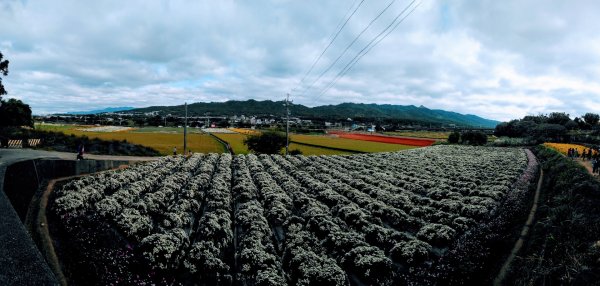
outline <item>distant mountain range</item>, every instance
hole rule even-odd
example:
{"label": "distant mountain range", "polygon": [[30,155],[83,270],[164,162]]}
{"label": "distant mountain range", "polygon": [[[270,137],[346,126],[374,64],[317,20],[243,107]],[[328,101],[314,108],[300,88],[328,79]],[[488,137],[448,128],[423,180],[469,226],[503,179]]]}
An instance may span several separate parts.
{"label": "distant mountain range", "polygon": [[85,111],[68,112],[65,114],[74,115],[84,115],[95,114],[104,113],[117,112],[130,110],[135,108],[133,107],[109,107],[104,109]]}
{"label": "distant mountain range", "polygon": [[[345,103],[340,104],[309,107],[298,104],[290,104],[290,111],[293,117],[331,120],[362,119],[396,120],[409,123],[426,124],[454,124],[462,126],[493,128],[500,122],[494,120],[486,119],[475,115],[459,113],[441,110],[429,109],[423,106],[379,104]],[[284,101],[265,101],[248,100],[244,101],[236,101],[201,103],[188,104],[188,116],[197,116],[210,115],[217,116],[223,115],[228,116],[238,115],[253,116],[283,116],[285,112]],[[141,112],[157,112],[161,115],[183,116],[184,112],[184,105],[176,106],[154,106],[127,110],[126,113]]]}

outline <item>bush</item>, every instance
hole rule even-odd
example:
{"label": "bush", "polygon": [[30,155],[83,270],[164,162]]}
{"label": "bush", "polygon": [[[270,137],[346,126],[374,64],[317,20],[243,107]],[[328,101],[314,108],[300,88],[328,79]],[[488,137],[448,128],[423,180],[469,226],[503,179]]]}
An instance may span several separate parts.
{"label": "bush", "polygon": [[457,144],[459,142],[460,138],[460,133],[457,131],[453,131],[455,132],[450,133],[448,137],[448,143],[455,144]]}
{"label": "bush", "polygon": [[485,133],[476,131],[469,131],[462,133],[460,137],[462,145],[463,144],[480,146],[478,145],[485,145],[487,142],[487,136]]}
{"label": "bush", "polygon": [[286,137],[280,133],[274,132],[265,132],[258,135],[254,135],[250,136],[244,140],[244,144],[248,145],[248,149],[256,153],[263,154],[278,154],[282,148],[286,145]]}
{"label": "bush", "polygon": [[289,151],[289,155],[301,155],[303,154],[302,151],[301,151],[298,149],[294,149]]}

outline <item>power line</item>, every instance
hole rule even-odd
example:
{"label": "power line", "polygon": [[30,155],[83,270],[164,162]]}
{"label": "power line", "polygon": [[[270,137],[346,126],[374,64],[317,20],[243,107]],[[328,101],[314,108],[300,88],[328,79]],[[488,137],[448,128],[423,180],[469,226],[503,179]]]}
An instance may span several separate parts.
{"label": "power line", "polygon": [[392,5],[396,0],[392,0],[375,18],[371,20],[369,24],[362,30],[344,50],[335,60],[335,61],[330,64],[318,77],[318,78],[313,81],[310,86],[303,91],[302,94],[303,95],[314,86],[316,82],[317,82],[337,63],[356,42],[371,26],[374,22],[380,18]]}
{"label": "power line", "polygon": [[[321,53],[315,60],[309,69],[304,75],[298,84],[297,88],[300,88],[302,84],[307,77],[312,71],[316,65],[325,53],[333,43],[339,35],[343,29],[349,21],[354,15],[361,6],[365,0],[361,0],[357,7],[353,11],[352,8],[356,3],[356,2],[352,5],[344,17],[343,19],[342,17],[343,25],[341,21],[336,28],[338,31],[333,34],[329,43]],[[353,13],[349,14],[351,10]],[[345,17],[345,22],[343,20]]]}
{"label": "power line", "polygon": [[[414,0],[410,3],[404,8],[385,29],[376,36],[360,51],[354,57],[319,94],[320,96],[326,93],[329,89],[335,85],[339,79],[343,76],[365,55],[369,52],[378,44],[385,38],[403,22],[418,6],[420,6],[421,2],[414,6],[404,17],[400,18],[417,0]],[[385,32],[385,34],[382,38],[382,36]]]}
{"label": "power line", "polygon": [[[356,55],[336,76],[319,95],[325,94],[330,88],[334,86],[337,81],[342,77],[365,55],[370,52],[372,48],[378,44],[385,38],[394,30],[419,6],[420,6],[421,2],[412,8],[410,12],[403,17],[398,22],[398,20],[406,11],[409,8],[417,1],[413,0],[384,30],[375,37],[360,51]],[[382,37],[380,36],[384,33],[387,33]],[[375,44],[372,43],[375,42]]]}

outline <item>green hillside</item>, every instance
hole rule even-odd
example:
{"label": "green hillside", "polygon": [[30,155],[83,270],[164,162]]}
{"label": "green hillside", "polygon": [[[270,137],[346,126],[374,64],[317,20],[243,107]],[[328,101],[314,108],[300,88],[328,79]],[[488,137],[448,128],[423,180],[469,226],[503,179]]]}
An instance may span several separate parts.
{"label": "green hillside", "polygon": [[[423,106],[417,107],[413,105],[403,106],[404,105],[343,103],[336,105],[328,105],[313,107],[308,107],[298,104],[292,104],[290,108],[292,116],[312,119],[343,120],[349,118],[358,119],[401,120],[406,122],[427,124],[432,123],[454,124],[462,126],[493,128],[500,122],[473,115],[466,115],[449,111],[429,109]],[[278,117],[284,115],[284,101],[264,101],[248,100],[244,101],[212,102],[208,103],[201,102],[188,105],[188,116],[200,116],[205,115],[218,116],[222,115],[227,116],[239,115],[252,116],[265,116],[272,115]],[[157,111],[161,114],[183,115],[184,109],[182,104],[177,106],[156,106],[134,109],[126,112],[146,112]]]}

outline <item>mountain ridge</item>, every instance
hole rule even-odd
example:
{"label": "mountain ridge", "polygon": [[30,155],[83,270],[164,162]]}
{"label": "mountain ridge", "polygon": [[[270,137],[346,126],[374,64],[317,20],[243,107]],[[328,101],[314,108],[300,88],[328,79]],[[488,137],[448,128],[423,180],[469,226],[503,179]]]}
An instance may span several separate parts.
{"label": "mountain ridge", "polygon": [[84,111],[80,111],[68,112],[64,114],[75,115],[86,115],[103,113],[114,112],[118,112],[125,111],[133,109],[136,109],[133,107],[108,107],[103,109]]}
{"label": "mountain ridge", "polygon": [[[421,124],[452,124],[463,126],[493,128],[500,122],[471,114],[464,114],[438,109],[430,109],[422,105],[418,107],[413,105],[401,105],[366,103],[347,103],[334,104],[310,107],[299,104],[290,104],[291,116],[296,117],[329,120],[344,120],[348,118],[356,119],[393,120]],[[223,116],[243,115],[248,116],[283,116],[285,112],[284,101],[273,101],[269,100],[259,101],[251,99],[243,101],[232,100],[224,102],[200,102],[188,104],[188,116],[202,116],[206,115]],[[157,112],[161,115],[183,116],[184,112],[184,105],[175,106],[153,106],[128,110],[124,113],[145,112]]]}

